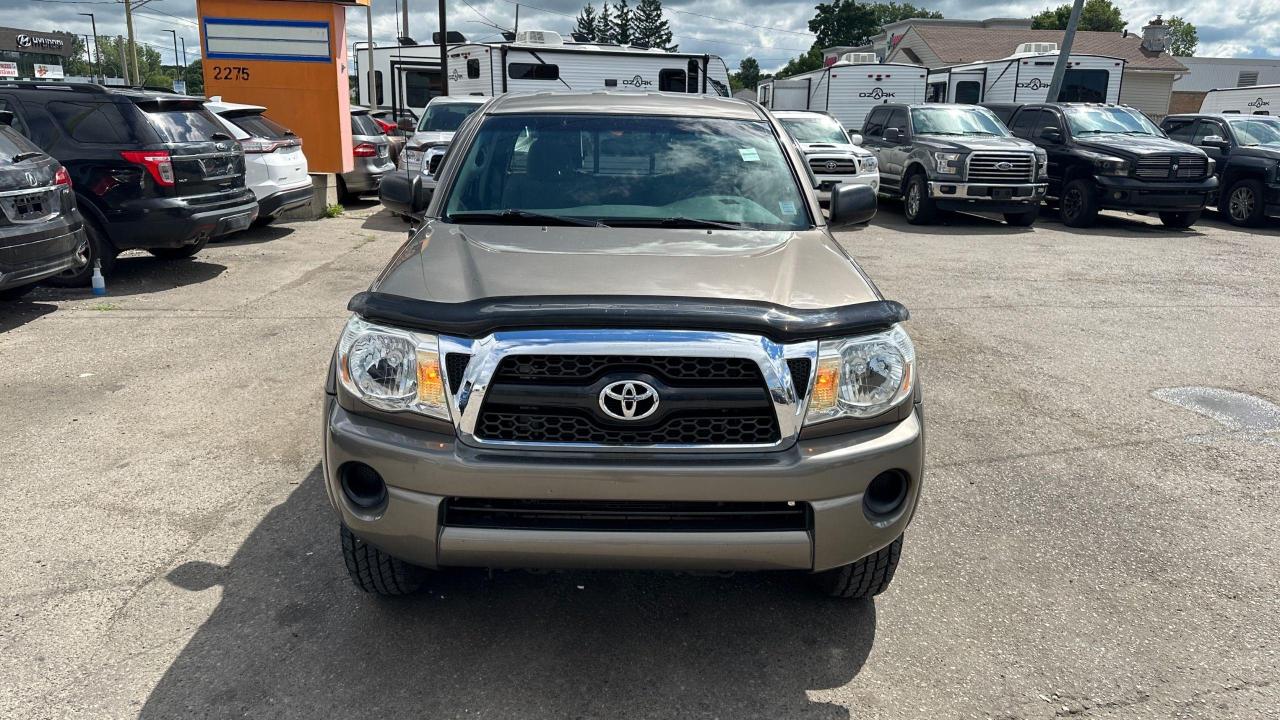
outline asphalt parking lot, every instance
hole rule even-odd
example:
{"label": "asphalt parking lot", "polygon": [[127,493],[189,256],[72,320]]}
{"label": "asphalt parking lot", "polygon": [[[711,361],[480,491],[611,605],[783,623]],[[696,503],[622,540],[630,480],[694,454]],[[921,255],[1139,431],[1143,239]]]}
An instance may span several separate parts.
{"label": "asphalt parking lot", "polygon": [[269,227],[212,246],[191,262],[122,257],[107,297],[43,288],[0,310],[0,524],[10,550],[0,555],[0,717],[7,718],[1028,718],[1280,718],[1280,415],[1258,400],[1244,416],[1219,395],[1213,418],[1165,400],[1195,394],[1167,388],[1218,387],[1280,404],[1280,228],[1245,233],[1211,218],[1189,231],[1169,231],[1151,219],[1113,215],[1094,230],[1070,230],[1048,218],[1031,230],[960,215],[944,226],[914,228],[891,205],[866,229],[840,236],[886,295],[909,306],[925,384],[929,449],[925,495],[892,589],[873,602],[827,601],[790,576],[454,571],[411,600],[387,601],[361,595],[346,578],[319,471],[321,381],[350,296],[365,287],[404,238],[404,225],[369,206],[334,220]]}

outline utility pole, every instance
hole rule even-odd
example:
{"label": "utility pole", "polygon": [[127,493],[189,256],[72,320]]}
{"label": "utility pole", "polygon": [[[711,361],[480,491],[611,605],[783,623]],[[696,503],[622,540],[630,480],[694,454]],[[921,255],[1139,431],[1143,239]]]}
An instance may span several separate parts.
{"label": "utility pole", "polygon": [[93,13],[90,12],[86,13],[77,13],[80,15],[86,15],[90,17],[91,21],[91,25],[93,32],[93,44],[97,67],[97,74],[99,82],[105,82],[105,78],[102,71],[102,65],[100,49],[98,41],[98,36],[96,30],[96,19]]}
{"label": "utility pole", "polygon": [[177,36],[175,30],[170,29],[165,31],[172,33],[171,34],[173,41],[174,60],[175,60],[174,76],[175,82],[178,78],[178,66],[179,60],[178,51]]}
{"label": "utility pole", "polygon": [[188,78],[187,74],[189,69],[185,45],[185,38],[180,38],[182,50],[182,74],[181,76],[184,83],[186,83]]}
{"label": "utility pole", "polygon": [[142,83],[141,72],[137,55],[137,47],[135,36],[132,13],[132,0],[123,0],[124,4],[127,30],[132,59],[135,84],[140,86]]}
{"label": "utility pole", "polygon": [[1053,74],[1046,102],[1057,102],[1060,94],[1074,38],[1082,11],[1084,0],[1074,0],[1073,6]]}
{"label": "utility pole", "polygon": [[515,9],[515,18],[513,34],[514,33],[518,34],[519,18],[520,5],[516,2]]}
{"label": "utility pole", "polygon": [[[402,29],[401,38],[407,38],[411,37],[409,30],[409,0],[402,0],[401,4],[402,16]],[[397,42],[400,42],[399,37]]]}
{"label": "utility pole", "polygon": [[375,86],[374,54],[373,31],[371,16],[371,3],[366,6],[367,32],[367,58],[366,81],[367,93],[364,99],[366,105],[372,109],[377,107],[377,90]]}
{"label": "utility pole", "polygon": [[131,85],[129,67],[127,60],[127,51],[125,39],[119,35],[117,36],[123,81],[126,87]]}
{"label": "utility pole", "polygon": [[438,7],[439,18],[440,46],[440,50],[442,89],[442,95],[449,96],[448,61],[448,55],[447,50],[448,36],[446,15],[445,0],[439,0]]}

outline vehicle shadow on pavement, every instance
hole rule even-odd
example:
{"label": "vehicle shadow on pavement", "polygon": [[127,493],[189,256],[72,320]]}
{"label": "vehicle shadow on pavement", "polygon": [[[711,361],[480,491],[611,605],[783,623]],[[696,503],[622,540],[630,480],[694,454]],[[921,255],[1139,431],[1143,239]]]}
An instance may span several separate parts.
{"label": "vehicle shadow on pavement", "polygon": [[[134,296],[166,291],[176,288],[205,282],[222,274],[228,268],[223,264],[207,261],[199,256],[190,259],[168,260],[154,258],[148,255],[126,255],[118,258],[110,275],[105,278],[108,296]],[[87,288],[65,289],[49,287],[45,289],[58,293],[60,297],[91,297]]]}
{"label": "vehicle shadow on pavement", "polygon": [[197,592],[221,584],[221,602],[151,692],[139,716],[148,720],[182,717],[539,718],[707,717],[728,718],[849,718],[845,708],[811,700],[805,692],[843,686],[859,673],[871,649],[877,624],[874,603],[833,601],[815,594],[800,577],[784,574],[745,574],[717,577],[653,573],[452,571],[438,575],[427,592],[411,598],[384,600],[360,593],[348,582],[339,552],[336,518],[328,506],[318,467],[253,530],[226,567],[197,561],[174,568],[166,578],[181,588]]}
{"label": "vehicle shadow on pavement", "polygon": [[[34,301],[40,299],[29,295],[15,301],[0,301],[0,334],[4,333],[22,326],[57,310],[56,305]],[[38,288],[31,293],[41,292]]]}
{"label": "vehicle shadow on pavement", "polygon": [[903,213],[901,200],[881,198],[877,214],[871,223],[903,230],[920,235],[964,235],[968,234],[995,235],[1020,235],[1034,232],[1034,227],[1021,227],[1009,225],[998,215],[991,216],[953,211],[940,211],[936,223],[928,225],[911,225]]}
{"label": "vehicle shadow on pavement", "polygon": [[281,239],[294,233],[295,229],[286,225],[276,225],[272,224],[255,228],[213,240],[210,244],[215,247],[227,247],[256,244]]}
{"label": "vehicle shadow on pavement", "polygon": [[370,229],[397,232],[403,232],[407,234],[412,224],[406,221],[401,217],[394,214],[389,210],[383,209],[378,212],[365,218],[361,226],[364,229]]}

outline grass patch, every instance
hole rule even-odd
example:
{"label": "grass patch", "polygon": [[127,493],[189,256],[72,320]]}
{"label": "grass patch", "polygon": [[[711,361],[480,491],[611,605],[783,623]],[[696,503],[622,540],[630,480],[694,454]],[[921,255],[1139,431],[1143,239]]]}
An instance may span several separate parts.
{"label": "grass patch", "polygon": [[341,204],[328,204],[324,211],[324,217],[329,218],[334,218],[339,216],[346,210]]}

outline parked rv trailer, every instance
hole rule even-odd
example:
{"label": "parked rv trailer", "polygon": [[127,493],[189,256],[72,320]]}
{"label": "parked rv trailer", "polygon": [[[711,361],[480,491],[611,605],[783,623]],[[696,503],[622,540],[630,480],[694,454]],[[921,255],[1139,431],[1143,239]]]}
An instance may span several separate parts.
{"label": "parked rv trailer", "polygon": [[[448,46],[449,95],[496,95],[508,92],[555,90],[661,91],[729,95],[728,68],[719,56],[590,43],[565,42],[557,33],[546,31],[521,31],[513,43],[473,43]],[[408,108],[420,114],[429,100],[442,92],[438,45],[374,48],[375,96],[372,103],[381,107]],[[369,105],[366,74],[360,73],[359,103]]]}
{"label": "parked rv trailer", "polygon": [[[1009,58],[934,69],[928,73],[928,102],[973,104],[980,103],[1029,103],[1046,101],[1057,58],[1056,43],[1024,43],[1014,55]],[[1125,63],[1123,59],[1096,55],[1072,54],[1069,58],[1059,99],[1064,102],[1118,103]]]}
{"label": "parked rv trailer", "polygon": [[1258,115],[1280,115],[1280,85],[1261,85],[1247,87],[1216,89],[1207,92],[1200,108],[1201,113],[1247,114]]}
{"label": "parked rv trailer", "polygon": [[847,128],[861,128],[867,114],[877,105],[892,102],[911,104],[924,102],[926,69],[917,65],[893,63],[887,64],[874,62],[874,54],[846,54],[842,60],[820,70],[762,83],[757,89],[757,98],[762,105],[774,110],[804,110],[825,112],[836,118]]}

